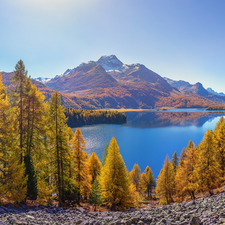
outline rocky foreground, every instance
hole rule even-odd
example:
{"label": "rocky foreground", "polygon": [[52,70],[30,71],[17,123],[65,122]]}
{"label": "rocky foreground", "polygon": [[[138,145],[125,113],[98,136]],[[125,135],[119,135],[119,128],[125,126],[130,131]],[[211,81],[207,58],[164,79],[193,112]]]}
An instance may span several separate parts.
{"label": "rocky foreground", "polygon": [[184,225],[192,224],[190,225],[205,224],[209,225],[218,224],[225,224],[225,193],[221,193],[207,198],[201,198],[195,201],[187,202],[159,207],[154,207],[150,209],[143,209],[131,211],[119,212],[99,212],[89,213],[82,208],[71,209],[53,208],[40,206],[30,209],[26,208],[25,206],[20,208],[15,208],[8,206],[0,206],[0,225],[13,224],[79,224],[86,225],[90,224],[95,225],[105,224],[109,225],[118,224],[152,224],[169,224],[173,225],[177,224]]}

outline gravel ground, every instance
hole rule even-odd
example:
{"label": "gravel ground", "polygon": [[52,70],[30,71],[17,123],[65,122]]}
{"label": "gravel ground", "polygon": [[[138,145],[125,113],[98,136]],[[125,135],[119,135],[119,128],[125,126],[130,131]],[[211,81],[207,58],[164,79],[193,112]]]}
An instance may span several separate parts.
{"label": "gravel ground", "polygon": [[105,224],[110,225],[123,224],[132,225],[141,224],[162,225],[166,224],[177,225],[175,224],[184,225],[196,225],[200,224],[204,225],[225,224],[225,193],[221,193],[207,198],[201,198],[195,201],[187,202],[159,207],[154,207],[150,209],[129,210],[124,212],[88,212],[81,207],[74,209],[51,208],[49,207],[40,206],[33,208],[28,208],[25,206],[21,206],[20,208],[16,208],[12,205],[0,206],[0,225],[17,224],[67,224],[98,225]]}

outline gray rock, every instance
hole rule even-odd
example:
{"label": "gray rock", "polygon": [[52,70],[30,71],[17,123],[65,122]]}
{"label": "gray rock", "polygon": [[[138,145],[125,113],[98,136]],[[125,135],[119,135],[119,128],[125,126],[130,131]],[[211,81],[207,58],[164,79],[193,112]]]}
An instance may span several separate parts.
{"label": "gray rock", "polygon": [[190,223],[190,225],[200,225],[201,223],[201,219],[200,221],[199,217],[192,217]]}

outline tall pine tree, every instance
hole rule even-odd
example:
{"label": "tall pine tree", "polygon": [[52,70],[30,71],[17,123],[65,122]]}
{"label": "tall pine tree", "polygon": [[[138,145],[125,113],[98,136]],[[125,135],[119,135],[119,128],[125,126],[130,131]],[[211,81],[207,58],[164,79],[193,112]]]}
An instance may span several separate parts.
{"label": "tall pine tree", "polygon": [[71,156],[71,152],[69,146],[69,140],[71,136],[71,128],[68,127],[66,123],[66,118],[64,112],[64,108],[61,104],[61,98],[57,91],[55,91],[50,99],[49,120],[49,135],[52,157],[52,164],[51,169],[54,175],[51,180],[55,180],[55,184],[59,199],[59,204],[62,205],[65,203],[65,192],[66,188],[65,183],[69,176],[69,170],[71,162],[72,157]]}

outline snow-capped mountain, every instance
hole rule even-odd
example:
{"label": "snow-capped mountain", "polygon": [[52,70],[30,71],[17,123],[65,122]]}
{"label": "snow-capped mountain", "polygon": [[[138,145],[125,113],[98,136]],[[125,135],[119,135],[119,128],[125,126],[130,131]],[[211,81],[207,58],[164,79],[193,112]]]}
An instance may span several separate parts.
{"label": "snow-capped mountain", "polygon": [[50,82],[51,78],[47,78],[37,77],[39,78],[34,78],[34,80],[36,80],[44,84],[46,84],[49,80]]}
{"label": "snow-capped mountain", "polygon": [[219,93],[215,91],[211,88],[207,88],[206,90],[211,93],[215,95],[225,96],[225,94],[222,92]]}
{"label": "snow-capped mountain", "polygon": [[62,76],[70,74],[74,72],[80,68],[86,65],[91,64],[101,65],[105,70],[106,72],[110,72],[114,71],[118,73],[121,72],[125,73],[124,72],[128,73],[133,70],[139,70],[137,69],[145,70],[149,70],[143,65],[138,63],[127,65],[129,64],[124,64],[114,55],[107,56],[105,55],[106,56],[102,56],[96,61],[90,61],[86,63],[82,62],[79,66],[72,69],[68,69],[61,75],[57,75],[56,77]]}
{"label": "snow-capped mountain", "polygon": [[97,61],[95,63],[102,66],[106,71],[114,70],[123,71],[124,64],[114,55],[109,55],[111,56],[105,56],[99,57],[101,58]]}
{"label": "snow-capped mountain", "polygon": [[192,85],[188,82],[182,80],[176,81],[166,77],[163,77],[170,85],[178,89],[178,91],[181,87],[186,86],[187,86],[191,87]]}

